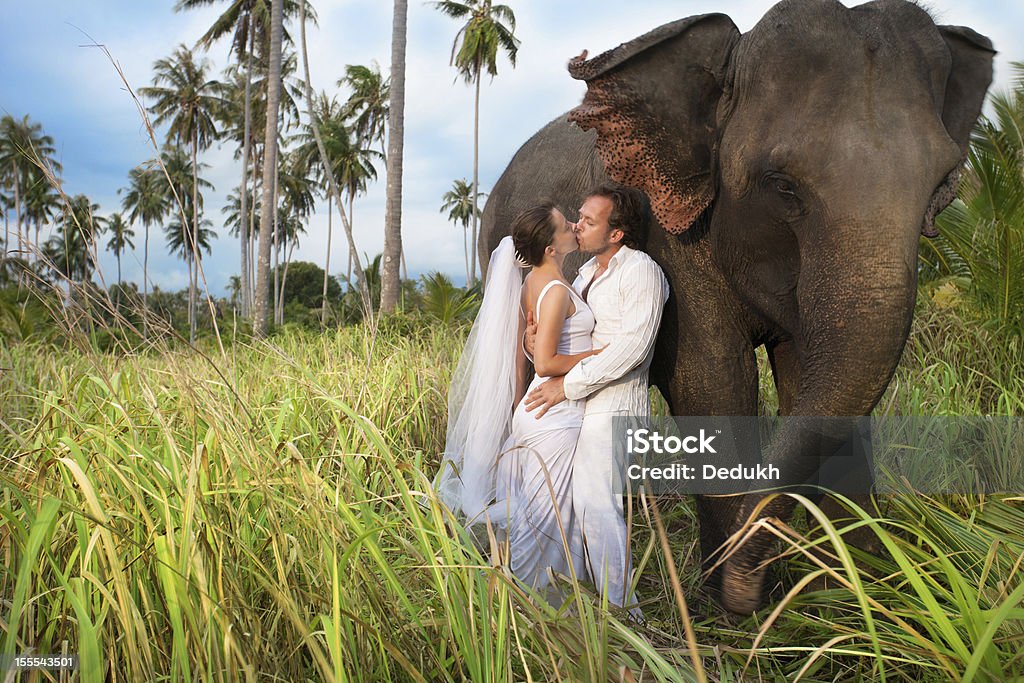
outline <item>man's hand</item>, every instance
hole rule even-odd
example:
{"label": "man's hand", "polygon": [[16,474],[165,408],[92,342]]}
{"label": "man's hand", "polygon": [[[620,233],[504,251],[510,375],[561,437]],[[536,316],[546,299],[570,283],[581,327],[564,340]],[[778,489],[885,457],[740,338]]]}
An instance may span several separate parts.
{"label": "man's hand", "polygon": [[538,326],[534,319],[533,310],[527,312],[527,319],[526,317],[527,326],[524,338],[524,348],[526,352],[530,357],[534,357],[535,344]]}
{"label": "man's hand", "polygon": [[559,376],[548,380],[538,386],[529,393],[526,399],[525,405],[527,412],[531,412],[535,408],[540,408],[539,412],[535,415],[536,420],[544,415],[550,408],[566,399],[564,391],[564,376]]}

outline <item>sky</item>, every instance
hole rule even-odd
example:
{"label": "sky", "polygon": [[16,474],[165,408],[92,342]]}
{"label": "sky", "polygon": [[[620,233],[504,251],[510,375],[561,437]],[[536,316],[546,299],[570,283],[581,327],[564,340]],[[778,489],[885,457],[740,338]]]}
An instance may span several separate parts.
{"label": "sky", "polygon": [[[193,45],[228,3],[221,0],[199,10],[175,12],[173,0],[40,0],[8,3],[0,30],[0,113],[29,117],[54,139],[66,194],[84,193],[101,206],[101,217],[121,209],[118,190],[127,186],[129,170],[156,155],[144,124],[112,61],[96,44],[105,46],[133,89],[151,85],[153,62],[171,55],[179,44]],[[585,48],[592,57],[672,20],[709,12],[726,12],[741,31],[748,31],[775,2],[759,0],[504,0],[516,13],[516,36],[521,42],[515,68],[501,55],[496,78],[482,82],[480,123],[480,190],[489,191],[519,146],[548,121],[580,103],[586,86],[570,78],[564,65]],[[421,0],[409,1],[408,20],[403,205],[403,240],[410,277],[438,270],[461,284],[465,279],[463,232],[440,213],[441,198],[456,178],[472,178],[473,92],[449,65],[451,46],[460,25]],[[336,85],[347,64],[379,63],[386,74],[390,64],[392,0],[313,0],[319,27],[307,27],[313,88],[347,96]],[[1013,80],[1009,62],[1024,60],[1024,3],[1019,0],[925,0],[939,24],[967,25],[990,38],[998,51],[993,90],[1006,90]],[[200,158],[215,189],[206,193],[206,213],[218,235],[203,266],[211,294],[224,296],[229,278],[239,271],[239,244],[223,226],[221,208],[240,180],[241,171],[231,142],[205,150]],[[354,234],[361,258],[382,252],[385,192],[383,163],[378,166],[378,180],[354,203]],[[161,229],[151,229],[149,280],[165,291],[187,287],[186,265],[168,253]],[[327,249],[327,206],[321,200],[292,258],[323,264]],[[141,283],[143,228],[136,225],[135,249],[122,255],[122,279]],[[348,251],[339,222],[335,219],[330,272],[344,274]],[[230,61],[228,37],[204,53],[216,77]],[[117,280],[114,254],[104,251],[99,262],[107,285]],[[859,0],[842,0],[845,5],[860,4]]]}

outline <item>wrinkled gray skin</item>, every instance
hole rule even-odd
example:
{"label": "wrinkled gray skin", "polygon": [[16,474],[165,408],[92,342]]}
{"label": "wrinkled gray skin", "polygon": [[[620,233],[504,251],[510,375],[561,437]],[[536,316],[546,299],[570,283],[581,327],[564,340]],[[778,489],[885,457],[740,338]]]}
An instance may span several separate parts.
{"label": "wrinkled gray skin", "polygon": [[[673,22],[591,60],[570,61],[570,74],[587,81],[589,91],[580,106],[549,124],[520,149],[493,190],[484,209],[479,255],[484,263],[519,211],[547,196],[573,216],[587,188],[605,176],[646,190],[655,216],[647,248],[666,273],[672,292],[666,308],[650,376],[677,415],[757,415],[756,346],[767,347],[784,416],[862,416],[870,413],[890,381],[908,335],[916,293],[918,235],[932,232],[932,218],[951,199],[956,174],[991,79],[993,52],[990,40],[966,28],[937,26],[923,10],[905,0],[883,0],[849,9],[832,0],[783,0],[742,36],[725,15],[706,15]],[[791,421],[765,451],[764,461],[781,464],[786,484],[814,481],[824,453],[833,452],[843,440],[837,426]],[[759,531],[708,578],[728,610],[747,614],[760,605],[764,570],[755,568],[771,552],[771,535]],[[716,549],[749,518],[760,497],[699,498],[702,552],[708,569]],[[758,516],[788,518],[795,501],[780,495]]]}

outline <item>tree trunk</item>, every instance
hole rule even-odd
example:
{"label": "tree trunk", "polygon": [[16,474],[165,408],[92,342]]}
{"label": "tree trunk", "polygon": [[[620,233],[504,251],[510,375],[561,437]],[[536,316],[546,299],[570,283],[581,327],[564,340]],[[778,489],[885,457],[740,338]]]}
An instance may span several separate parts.
{"label": "tree trunk", "polygon": [[144,263],[143,286],[143,339],[148,341],[148,316],[149,312],[148,307],[148,253],[149,231],[149,222],[144,222],[145,235],[144,238]]}
{"label": "tree trunk", "polygon": [[289,244],[285,253],[283,269],[281,276],[280,303],[281,317],[280,324],[284,324],[283,315],[284,317],[285,293],[285,285],[291,258],[296,244],[293,242]]}
{"label": "tree trunk", "polygon": [[[17,250],[18,256],[20,259],[22,247],[21,224],[21,211],[20,184],[17,166],[12,160],[12,167],[14,187],[14,200],[16,216],[16,228]],[[18,268],[18,287],[20,288],[22,283],[23,271]],[[5,242],[6,248],[10,246]]]}
{"label": "tree trunk", "polygon": [[[249,269],[247,276],[249,279],[249,290],[250,294],[249,309],[251,315],[255,305],[255,296],[254,292],[256,256],[255,249],[257,242],[254,238],[257,234],[257,228],[255,220],[255,201],[250,208],[248,218],[249,228],[248,244],[249,252]],[[259,183],[260,175],[259,156],[256,149],[252,149],[252,174],[254,190],[251,197],[255,198],[258,188],[262,191],[262,187]]]}
{"label": "tree trunk", "polygon": [[190,343],[194,343],[197,326],[197,292],[198,266],[194,255],[190,260],[190,310],[191,314],[190,331]]}
{"label": "tree trunk", "polygon": [[[192,152],[192,173],[193,177],[192,192],[192,229],[187,235],[187,240],[186,244],[190,251],[189,257],[194,265],[198,259],[196,239],[199,228],[198,215],[198,173],[197,162],[198,132],[195,125],[193,129]],[[190,271],[189,309],[190,319],[189,323],[190,331],[190,344],[195,342],[197,305],[196,307],[196,281],[195,273]],[[193,264],[192,270],[197,270]]]}
{"label": "tree trunk", "polygon": [[[351,222],[345,214],[340,199],[340,193],[323,142],[315,112],[305,34],[305,2],[299,2],[300,16],[299,20],[304,72],[304,86],[307,105],[307,111],[322,164],[329,182],[329,189],[342,220],[348,243],[350,253],[356,253],[356,248],[352,231]],[[372,320],[373,308],[365,274],[357,258],[355,264],[356,274],[360,283],[360,291],[367,320]]]}
{"label": "tree trunk", "polygon": [[332,224],[333,220],[332,211],[332,197],[328,194],[328,226],[327,245],[325,261],[321,308],[321,330],[325,329],[326,325],[326,315],[328,307],[327,299],[332,238]]}
{"label": "tree trunk", "polygon": [[281,62],[282,58],[283,0],[271,0],[271,35],[267,101],[267,113],[264,142],[265,151],[259,241],[259,257],[255,298],[254,335],[258,338],[266,337],[268,331],[271,228],[274,174],[277,164],[278,122],[282,80]]}
{"label": "tree trunk", "polygon": [[466,287],[470,287],[470,266],[468,242],[468,227],[464,222],[463,226],[464,232],[464,250],[466,274]]}
{"label": "tree trunk", "polygon": [[273,254],[274,262],[272,270],[273,274],[273,300],[274,302],[272,319],[275,325],[280,324],[279,319],[279,286],[281,241],[279,218],[277,208],[277,187],[278,173],[275,168],[274,179],[273,204]]}
{"label": "tree trunk", "polygon": [[242,171],[240,194],[239,231],[241,254],[241,276],[240,281],[242,318],[249,318],[251,314],[251,280],[249,276],[249,246],[252,236],[252,231],[248,227],[247,213],[248,209],[248,170],[251,142],[251,101],[252,65],[252,52],[254,48],[254,21],[250,13],[249,26],[249,43],[246,59],[246,77],[244,97],[244,111]]}
{"label": "tree trunk", "polygon": [[[21,212],[20,185],[18,169],[16,163],[12,160],[12,173],[14,192],[14,204],[16,216],[16,237],[18,246],[17,249],[20,253],[21,245]],[[9,250],[9,244],[5,242],[7,245]]]}
{"label": "tree trunk", "polygon": [[480,79],[479,69],[476,74],[475,95],[474,129],[473,187],[472,185],[471,209],[472,227],[470,244],[471,250],[470,272],[471,276],[468,286],[475,284],[476,278],[476,256],[478,236],[478,213],[477,209],[478,189],[479,128]]}
{"label": "tree trunk", "polygon": [[[361,268],[361,262],[359,261],[357,252],[350,250],[349,269],[348,277],[351,277],[351,271],[354,264],[356,268]],[[348,220],[350,226],[354,225],[353,216],[354,193],[349,193],[348,198]],[[369,282],[366,280],[367,295],[371,296],[369,289]],[[365,281],[365,275],[360,279]]]}
{"label": "tree trunk", "polygon": [[275,260],[275,324],[279,325],[283,324],[283,312],[282,308],[283,296],[283,273],[286,256],[287,245],[286,243],[287,237],[283,235],[281,237],[282,242],[277,248],[277,254]]}
{"label": "tree trunk", "polygon": [[402,206],[402,178],[404,135],[405,71],[408,0],[394,0],[392,51],[388,145],[386,164],[387,172],[387,192],[383,262],[381,268],[381,311],[392,312],[396,307],[401,287],[399,275],[399,262],[402,256],[401,218]]}

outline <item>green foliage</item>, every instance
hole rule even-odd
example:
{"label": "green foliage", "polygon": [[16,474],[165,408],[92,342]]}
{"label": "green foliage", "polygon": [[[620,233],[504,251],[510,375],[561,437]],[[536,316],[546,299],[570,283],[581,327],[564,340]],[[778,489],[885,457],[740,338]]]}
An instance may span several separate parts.
{"label": "green foliage", "polygon": [[423,312],[444,324],[450,325],[458,321],[464,321],[471,320],[475,317],[481,302],[481,287],[478,285],[467,290],[455,287],[449,278],[441,273],[435,272],[422,277],[422,294],[420,300],[420,307]]}
{"label": "green foliage", "polygon": [[373,62],[372,67],[361,65],[346,65],[344,77],[338,80],[337,85],[350,89],[351,93],[344,107],[344,117],[351,120],[356,139],[369,146],[378,141],[383,143],[390,105],[390,77],[384,78],[377,63]]}
{"label": "green foliage", "polygon": [[[0,345],[0,403],[6,412],[0,438],[0,529],[8,530],[0,570],[0,642],[30,639],[41,650],[59,651],[63,641],[82,656],[84,678],[150,679],[174,668],[184,676],[223,681],[270,670],[286,680],[623,680],[623,667],[649,681],[694,681],[702,667],[721,680],[879,680],[1012,680],[1024,674],[1021,558],[1024,508],[1016,497],[891,498],[881,513],[851,508],[851,523],[831,524],[807,500],[800,503],[813,528],[776,524],[788,560],[777,604],[742,622],[724,618],[699,590],[701,571],[693,503],[657,499],[666,536],[651,515],[650,500],[633,508],[633,547],[648,626],[628,626],[584,584],[570,587],[569,603],[560,611],[525,595],[428,493],[444,440],[447,387],[468,326],[448,327],[424,311],[383,316],[375,331],[361,324],[320,333],[287,325],[266,342],[235,341],[224,356],[200,337],[199,354],[157,343],[145,354],[98,355],[90,344],[42,352],[34,344]],[[1024,360],[1012,337],[992,331],[978,344],[971,323],[924,299],[906,353],[879,412],[1024,412]],[[867,556],[848,544],[858,527],[877,539],[885,551]],[[688,626],[696,637],[697,665],[684,643]],[[695,615],[681,617],[680,595]]]}
{"label": "green foliage", "polygon": [[485,69],[491,77],[497,75],[497,58],[499,51],[504,51],[514,68],[519,42],[514,36],[516,21],[513,11],[508,5],[492,4],[491,0],[468,0],[464,3],[453,0],[443,0],[432,4],[446,16],[457,19],[465,19],[466,23],[461,27],[454,40],[450,63],[455,66],[468,84],[477,81]]}
{"label": "green foliage", "polygon": [[[310,262],[296,261],[290,263],[288,267],[284,290],[284,300],[286,305],[296,303],[308,309],[320,309],[323,292],[324,272],[322,267]],[[341,295],[341,288],[336,277],[332,276],[328,278],[327,291],[327,298],[331,301],[337,301]],[[285,318],[289,319],[287,312]]]}
{"label": "green foliage", "polygon": [[[47,344],[53,343],[59,335],[59,329],[53,320],[47,305],[28,290],[11,288],[0,289],[0,340],[5,345],[13,345],[29,342]],[[54,306],[55,302],[51,299],[49,303]]]}
{"label": "green foliage", "polygon": [[922,243],[923,282],[927,293],[948,305],[961,307],[988,327],[1010,329],[1019,335],[1024,334],[1024,64],[1016,63],[1017,81],[1013,93],[993,96],[994,118],[982,117],[975,128],[965,175],[956,200],[938,217],[939,237]]}

